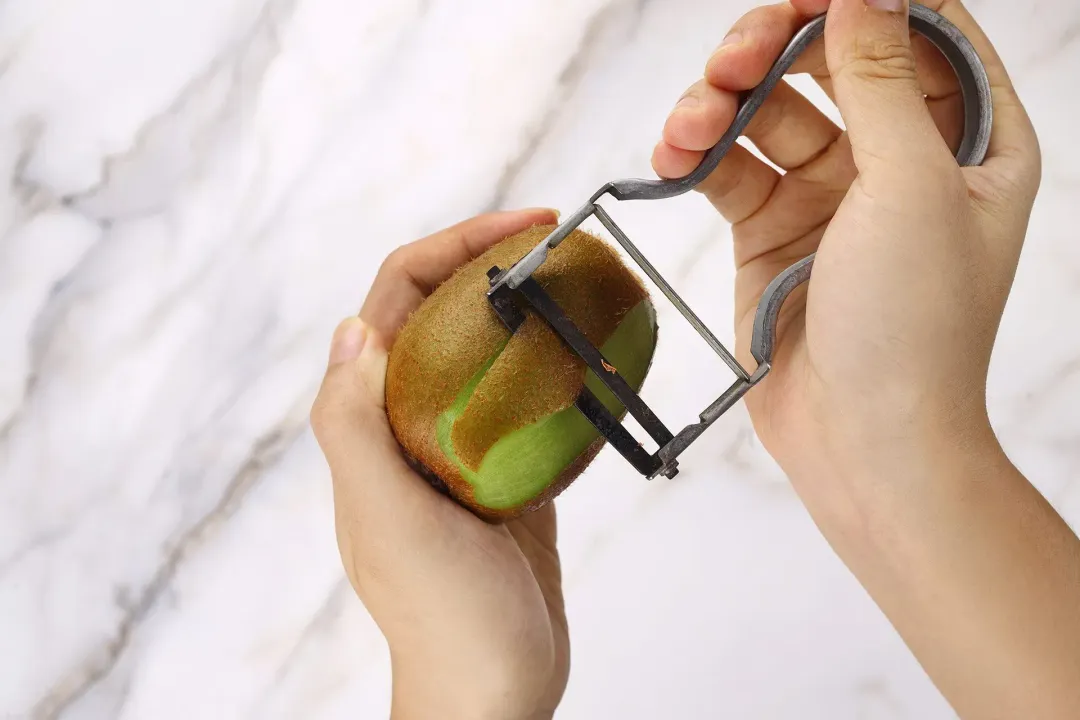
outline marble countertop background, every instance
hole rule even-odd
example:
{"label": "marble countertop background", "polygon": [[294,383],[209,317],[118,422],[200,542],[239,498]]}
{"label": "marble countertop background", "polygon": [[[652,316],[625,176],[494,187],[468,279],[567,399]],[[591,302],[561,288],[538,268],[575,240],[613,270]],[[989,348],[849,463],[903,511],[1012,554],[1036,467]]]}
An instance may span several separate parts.
{"label": "marble countertop background", "polygon": [[[0,718],[250,719],[386,718],[390,677],[385,643],[343,577],[334,540],[328,474],[307,424],[334,324],[357,309],[381,259],[395,246],[487,209],[537,205],[573,209],[609,178],[651,175],[649,156],[667,112],[749,0],[101,0],[0,0],[0,176],[10,179],[0,190]],[[953,715],[886,621],[826,545],[776,467],[758,445],[740,404],[691,450],[677,480],[646,483],[609,450],[559,502],[574,671],[559,718],[949,718]],[[991,373],[991,411],[1006,449],[1071,523],[1080,523],[1080,244],[1078,240],[1080,7],[1074,0],[968,3],[1003,54],[1040,133],[1045,153],[1044,183]],[[730,229],[698,195],[616,207],[616,217],[711,325],[731,327]],[[665,416],[688,421],[732,378],[666,305],[668,327],[645,397]]]}

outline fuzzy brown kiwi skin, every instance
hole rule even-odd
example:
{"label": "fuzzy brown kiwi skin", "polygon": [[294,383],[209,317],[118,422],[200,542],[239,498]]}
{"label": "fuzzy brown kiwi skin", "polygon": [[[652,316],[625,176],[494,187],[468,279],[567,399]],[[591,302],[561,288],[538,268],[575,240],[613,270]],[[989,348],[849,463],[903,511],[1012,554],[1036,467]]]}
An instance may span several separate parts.
{"label": "fuzzy brown kiwi skin", "polygon": [[[431,376],[429,349],[438,346],[440,337],[431,330],[457,332],[460,347],[491,349],[511,336],[491,315],[481,292],[465,301],[453,299],[455,310],[464,302],[472,306],[472,314],[466,315],[467,323],[458,322],[448,328],[439,328],[430,318],[439,314],[430,303],[446,304],[450,296],[441,285],[416,313],[427,314],[423,323],[406,322],[391,353],[387,378],[387,411],[392,431],[408,464],[438,492],[447,495],[482,519],[494,523],[504,522],[543,507],[568,487],[592,462],[605,444],[604,438],[597,438],[535,497],[518,506],[498,510],[487,507],[476,501],[473,487],[435,444],[434,434],[437,415],[430,412],[431,407],[442,407],[464,382],[464,378],[471,377],[485,357],[482,351],[458,368],[458,376],[449,381],[441,374]],[[468,266],[460,268],[447,284],[457,281],[459,287],[468,273],[478,288],[486,287],[485,269],[491,264],[507,265],[529,250],[554,228],[540,226],[504,240]],[[639,281],[619,280],[619,270],[601,257],[592,255],[584,263],[599,262],[597,275],[582,271],[590,280],[587,287],[596,288],[596,279],[603,278],[612,292],[607,298],[624,297],[623,303],[633,300],[649,302],[648,293]],[[412,386],[413,378],[427,374],[445,397],[418,407]],[[580,300],[565,307],[582,309],[580,285],[576,290],[558,273],[565,272],[566,261],[555,254],[545,269],[552,274],[552,282],[562,282],[562,289]],[[559,250],[576,258],[575,244],[580,241],[582,249],[599,239],[586,237],[569,237]],[[580,319],[592,324],[595,344],[603,344],[608,331],[597,326],[597,319],[584,315]],[[469,342],[466,346],[459,335],[466,332]],[[402,342],[408,333],[412,333],[408,342]]]}
{"label": "fuzzy brown kiwi skin", "polygon": [[[592,463],[607,443],[605,437],[599,437],[580,454],[539,494],[523,504],[508,509],[495,509],[484,506],[475,501],[472,485],[464,480],[455,467],[447,476],[451,479],[446,480],[420,460],[411,454],[401,444],[401,450],[407,464],[431,485],[434,490],[467,509],[480,519],[490,524],[501,524],[540,509],[551,502],[569,487]],[[655,359],[655,353],[651,353],[645,372],[646,379]],[[654,323],[654,348],[659,340],[659,327]],[[625,410],[617,416],[621,420]]]}
{"label": "fuzzy brown kiwi skin", "polygon": [[[540,509],[552,501],[568,488],[592,463],[607,443],[605,437],[599,437],[580,454],[538,495],[522,504],[511,508],[493,509],[480,504],[475,500],[473,486],[461,476],[456,467],[446,461],[441,475],[409,452],[391,425],[391,427],[406,462],[412,470],[422,477],[437,492],[462,506],[480,519],[490,524],[501,524]],[[655,352],[650,354],[644,375],[648,377],[655,359]],[[654,319],[653,329],[654,335],[653,342],[654,348],[659,341],[659,328]],[[617,417],[621,420],[626,413],[624,409]],[[652,303],[647,297],[644,302]]]}
{"label": "fuzzy brown kiwi skin", "polygon": [[[504,509],[493,509],[480,504],[475,500],[473,486],[463,478],[457,468],[447,462],[444,468],[444,477],[407,451],[401,439],[397,438],[403,456],[409,467],[432,486],[433,490],[457,503],[488,524],[501,524],[540,509],[552,501],[568,488],[592,463],[607,443],[605,437],[598,437],[580,454],[540,493],[533,498],[520,505]],[[653,322],[654,346],[659,342],[659,326]],[[651,353],[645,372],[646,379],[655,359],[655,353]],[[621,420],[625,414],[625,410],[616,416]]]}
{"label": "fuzzy brown kiwi skin", "polygon": [[[543,492],[520,506],[500,511],[476,506],[474,502],[470,508],[476,514],[489,522],[496,523],[511,520],[539,509],[551,502],[572,484],[591,464],[607,444],[605,437],[599,437],[580,454],[564,470]],[[654,352],[650,353],[644,376],[647,379],[655,358],[655,348],[659,341],[659,327],[654,314],[653,335]],[[626,414],[625,409],[615,416],[621,421]],[[651,300],[647,297],[642,301],[651,304]]]}

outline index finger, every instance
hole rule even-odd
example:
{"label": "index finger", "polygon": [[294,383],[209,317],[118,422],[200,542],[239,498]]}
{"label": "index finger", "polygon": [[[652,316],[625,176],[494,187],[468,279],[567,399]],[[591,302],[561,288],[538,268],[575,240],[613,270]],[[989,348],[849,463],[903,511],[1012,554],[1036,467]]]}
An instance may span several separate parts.
{"label": "index finger", "polygon": [[502,240],[534,225],[554,223],[559,213],[549,209],[537,208],[523,210],[488,213],[480,215],[400,247],[391,253],[382,264],[360,312],[360,317],[371,328],[378,332],[383,342],[391,344],[408,317],[436,287],[451,276],[455,270]]}

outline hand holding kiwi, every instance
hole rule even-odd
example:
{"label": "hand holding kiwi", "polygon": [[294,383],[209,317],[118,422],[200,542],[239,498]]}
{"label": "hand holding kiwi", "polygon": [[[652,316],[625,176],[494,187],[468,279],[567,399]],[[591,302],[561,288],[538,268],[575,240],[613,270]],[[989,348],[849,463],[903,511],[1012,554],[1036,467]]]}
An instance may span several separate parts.
{"label": "hand holding kiwi", "polygon": [[[432,381],[426,368],[433,363],[449,369],[446,380],[477,373],[457,359],[468,347],[467,339],[490,343],[497,335],[443,325],[471,322],[461,304],[471,295],[446,284],[452,276],[469,272],[470,261],[527,228],[554,223],[558,216],[548,208],[533,208],[481,214],[401,246],[383,261],[358,313],[342,321],[333,334],[324,378],[311,409],[311,428],[328,465],[333,492],[333,527],[346,576],[385,637],[394,657],[394,703],[396,712],[415,717],[443,717],[448,707],[467,717],[551,717],[564,692],[569,672],[569,643],[562,591],[554,506],[550,504],[506,523],[483,522],[461,505],[437,493],[408,465],[388,417],[387,400],[391,396],[398,429],[431,427],[443,411],[413,410],[437,396],[455,396],[459,390],[424,388],[406,375],[411,364],[420,379]],[[490,314],[480,285],[475,318]],[[406,439],[412,453],[423,453],[423,442]],[[440,286],[446,287],[425,309],[424,300]],[[388,373],[390,351],[395,353],[394,370]]]}
{"label": "hand holding kiwi", "polygon": [[[395,436],[415,470],[477,515],[491,522],[505,521],[544,506],[573,482],[598,454],[606,440],[573,405],[583,387],[589,387],[617,418],[626,414],[622,405],[540,317],[530,312],[523,326],[511,335],[487,303],[488,270],[495,265],[507,269],[555,229],[551,224],[531,227],[504,240],[461,267],[410,315],[390,351],[386,377],[386,411]],[[533,277],[636,391],[640,389],[650,367],[657,340],[656,314],[646,289],[609,244],[585,231],[576,230],[554,249]]]}

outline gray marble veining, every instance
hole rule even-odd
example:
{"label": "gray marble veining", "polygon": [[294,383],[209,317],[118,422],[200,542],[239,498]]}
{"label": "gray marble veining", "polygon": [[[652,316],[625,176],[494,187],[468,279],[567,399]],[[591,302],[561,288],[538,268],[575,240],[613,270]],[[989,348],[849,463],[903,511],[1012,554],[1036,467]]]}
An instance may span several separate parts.
{"label": "gray marble veining", "polygon": [[[339,0],[117,0],[84,4],[53,0],[0,2],[0,172],[10,180],[0,192],[0,716],[83,718],[287,718],[384,717],[389,703],[389,659],[381,637],[343,579],[334,542],[329,477],[306,424],[332,328],[355,309],[382,259],[393,247],[486,209],[550,204],[568,212],[610,177],[649,176],[648,159],[669,108],[749,1]],[[736,408],[691,451],[677,480],[645,483],[607,451],[559,504],[575,669],[560,717],[951,717],[949,710],[888,625],[829,549]],[[1071,523],[1080,523],[1080,333],[1063,332],[1063,318],[1080,317],[1080,250],[1074,224],[1080,162],[1073,121],[1080,103],[1067,84],[1080,73],[1080,8],[1068,0],[1044,0],[1023,5],[971,1],[969,5],[1003,54],[1040,133],[1045,155],[1044,183],[991,373],[991,412],[1006,448]],[[658,204],[616,205],[611,211],[712,328],[731,326],[730,231],[700,197],[688,196]],[[731,377],[667,307],[659,318],[667,330],[646,392],[664,417],[688,418]],[[685,386],[687,368],[715,379],[715,387]],[[1060,311],[1049,319],[1034,312],[1049,303]],[[678,347],[701,347],[675,364]]]}

